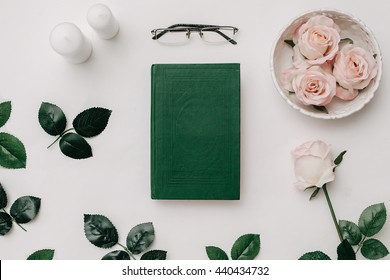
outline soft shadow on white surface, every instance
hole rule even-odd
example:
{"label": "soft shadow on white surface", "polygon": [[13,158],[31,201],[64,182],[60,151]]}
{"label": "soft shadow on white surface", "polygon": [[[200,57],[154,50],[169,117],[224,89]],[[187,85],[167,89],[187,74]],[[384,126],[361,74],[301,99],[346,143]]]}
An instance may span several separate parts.
{"label": "soft shadow on white surface", "polygon": [[[229,251],[234,241],[244,233],[260,233],[261,249],[258,259],[296,259],[307,251],[322,250],[335,259],[338,240],[323,194],[309,202],[310,193],[302,193],[293,188],[294,176],[290,151],[305,141],[319,139],[331,144],[334,157],[343,150],[349,150],[344,161],[337,171],[336,180],[328,187],[338,218],[357,221],[362,210],[370,204],[384,202],[390,208],[390,196],[388,162],[390,158],[389,95],[389,86],[386,80],[386,50],[390,49],[390,40],[383,26],[388,25],[387,4],[383,1],[338,1],[334,0],[320,1],[214,1],[198,0],[194,6],[192,1],[166,0],[128,1],[110,0],[102,1],[112,10],[120,25],[120,32],[114,40],[100,40],[86,22],[87,9],[96,1],[56,0],[16,1],[0,0],[0,28],[2,39],[0,55],[1,67],[0,100],[11,100],[13,107],[11,119],[2,129],[19,137],[27,148],[28,157],[26,170],[0,170],[0,179],[11,201],[24,194],[42,197],[42,207],[37,219],[27,225],[27,234],[15,226],[7,236],[0,238],[0,259],[23,259],[36,250],[53,247],[56,259],[99,259],[109,251],[92,246],[85,237],[83,229],[83,213],[106,215],[118,229],[120,242],[125,243],[128,231],[136,224],[151,221],[155,225],[156,238],[151,248],[168,250],[168,259],[206,259],[205,245],[214,245]],[[241,201],[154,201],[150,199],[150,66],[154,63],[199,63],[204,62],[241,62]],[[316,8],[333,8],[346,11],[363,20],[376,36],[383,52],[384,76],[380,87],[372,101],[358,113],[341,120],[321,120],[309,118],[292,109],[278,94],[272,82],[269,66],[270,48],[283,26],[297,15]],[[90,141],[95,157],[77,162],[62,155],[58,145],[45,149],[54,139],[42,130],[36,118],[41,101],[53,102],[63,109],[70,123],[79,112],[90,107],[99,106],[114,110],[104,133]],[[150,29],[169,26],[176,23],[202,23],[234,25],[240,28],[237,45],[209,46],[195,36],[188,45],[177,47],[162,46],[151,39]],[[48,40],[51,29],[61,21],[73,21],[92,41],[94,54],[86,64],[70,65],[52,50]],[[387,223],[377,238],[390,247],[390,227]]]}

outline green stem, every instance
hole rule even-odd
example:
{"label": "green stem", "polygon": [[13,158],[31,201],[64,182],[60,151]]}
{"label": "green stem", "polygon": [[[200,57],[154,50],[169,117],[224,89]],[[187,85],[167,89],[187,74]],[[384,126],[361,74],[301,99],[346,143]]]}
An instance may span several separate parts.
{"label": "green stem", "polygon": [[52,146],[66,133],[74,129],[75,128],[70,128],[68,129],[63,132],[56,138],[54,142],[50,144],[47,148],[48,149]]}
{"label": "green stem", "polygon": [[[28,231],[21,225],[17,222],[16,222],[14,218],[12,216],[12,221],[14,222],[22,229],[26,232]],[[5,209],[3,207],[2,211],[7,214],[9,215]]]}
{"label": "green stem", "polygon": [[132,253],[128,250],[128,248],[118,242],[117,245],[121,246],[129,255],[131,259],[132,258],[133,260],[137,260],[136,259]]}
{"label": "green stem", "polygon": [[331,213],[334,224],[336,228],[338,235],[341,243],[343,240],[343,238],[338,224],[337,220],[332,204],[325,184],[322,188],[324,192],[329,208]]}
{"label": "green stem", "polygon": [[22,229],[26,232],[28,231],[24,228],[24,227],[14,220],[15,223]]}
{"label": "green stem", "polygon": [[358,253],[361,248],[363,244],[366,239],[366,236],[364,236],[364,237],[359,244],[359,245],[355,253],[356,255]]}

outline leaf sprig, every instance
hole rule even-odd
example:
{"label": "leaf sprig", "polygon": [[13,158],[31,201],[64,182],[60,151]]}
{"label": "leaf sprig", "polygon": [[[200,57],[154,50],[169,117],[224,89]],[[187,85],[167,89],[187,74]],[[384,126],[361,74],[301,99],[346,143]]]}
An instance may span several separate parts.
{"label": "leaf sprig", "polygon": [[[56,105],[42,101],[38,115],[39,122],[41,126],[49,135],[58,136],[54,142],[47,148],[49,148],[60,139],[59,145],[63,154],[74,159],[83,159],[92,157],[92,148],[84,138],[88,138],[96,136],[103,132],[107,125],[112,112],[113,111],[103,108],[99,108],[95,107],[87,109],[76,116],[72,123],[73,127],[66,130],[67,120],[65,115],[61,108]],[[74,129],[76,133],[70,131]]]}
{"label": "leaf sprig", "polygon": [[115,250],[103,256],[102,260],[129,260],[131,259],[136,260],[135,256],[145,252],[141,257],[139,258],[142,260],[165,260],[167,252],[162,250],[153,250],[146,252],[145,251],[153,243],[155,234],[153,224],[151,223],[144,223],[137,225],[131,229],[127,236],[126,242],[126,246],[119,243],[118,233],[115,227],[109,219],[102,215],[94,215],[84,214],[84,229],[86,238],[94,245],[100,248],[105,248],[103,249],[111,248],[116,245],[120,246],[124,250]]}
{"label": "leaf sprig", "polygon": [[28,260],[52,260],[54,256],[55,250],[51,249],[41,249],[43,250],[39,250],[31,254],[27,259]]}
{"label": "leaf sprig", "polygon": [[[231,249],[231,260],[253,260],[257,256],[260,251],[260,234],[246,234],[239,237],[234,243]],[[212,246],[206,246],[206,252],[210,260],[228,260],[229,258],[225,251],[218,247]]]}
{"label": "leaf sprig", "polygon": [[[18,169],[26,167],[26,161],[27,157],[25,148],[23,144],[19,139],[12,135],[4,132],[0,132],[0,166],[10,169]],[[0,103],[0,128],[4,126],[8,121],[10,117],[12,109],[11,101],[6,102]]]}
{"label": "leaf sprig", "polygon": [[41,203],[41,199],[37,197],[31,196],[24,196],[17,199],[12,205],[10,209],[10,214],[5,209],[8,203],[7,195],[2,185],[0,183],[0,208],[3,212],[0,212],[0,235],[5,236],[10,230],[14,222],[25,231],[27,230],[21,225],[29,222],[34,219],[37,215],[39,211]]}
{"label": "leaf sprig", "polygon": [[[363,257],[373,260],[380,259],[388,255],[389,251],[383,243],[377,239],[371,237],[378,233],[383,227],[386,221],[387,215],[386,208],[383,202],[378,204],[372,205],[363,210],[360,216],[358,224],[345,220],[339,220],[339,226],[344,239],[337,248],[338,260],[356,260],[356,255],[360,250]],[[331,259],[326,254],[320,251],[305,253],[303,256],[298,259],[302,260],[320,260]],[[353,246],[359,246],[355,251]]]}

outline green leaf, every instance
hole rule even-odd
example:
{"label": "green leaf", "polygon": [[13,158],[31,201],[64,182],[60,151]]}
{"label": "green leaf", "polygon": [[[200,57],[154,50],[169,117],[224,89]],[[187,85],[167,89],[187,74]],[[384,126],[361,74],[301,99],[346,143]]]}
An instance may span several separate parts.
{"label": "green leaf", "polygon": [[234,260],[253,260],[258,254],[260,250],[260,236],[257,234],[245,234],[247,235],[240,236],[234,243],[231,250],[231,258]]}
{"label": "green leaf", "polygon": [[49,249],[43,249],[35,252],[28,257],[27,260],[51,260],[53,259],[55,250]]}
{"label": "green leaf", "polygon": [[343,238],[348,240],[348,242],[352,245],[358,245],[362,238],[362,235],[359,228],[355,223],[348,221],[344,220],[340,220],[339,223],[339,225]]}
{"label": "green leaf", "polygon": [[6,207],[8,203],[7,196],[5,191],[3,187],[0,182],[0,209],[2,209]]}
{"label": "green leaf", "polygon": [[383,243],[376,239],[367,239],[363,244],[362,249],[361,247],[361,252],[364,257],[368,259],[375,260],[380,259],[388,255],[389,253],[388,249],[383,244]]}
{"label": "green leaf", "polygon": [[211,246],[207,246],[206,248],[206,252],[210,260],[227,260],[229,259],[227,254],[221,249],[219,247]]}
{"label": "green leaf", "polygon": [[134,254],[139,254],[146,250],[151,244],[153,242],[154,238],[154,229],[153,224],[149,222],[150,223],[146,223],[140,224],[132,228],[128,234],[127,239],[127,248]]}
{"label": "green leaf", "polygon": [[0,235],[3,236],[9,232],[12,227],[12,218],[9,214],[2,212],[0,212]]}
{"label": "green leaf", "polygon": [[322,106],[312,105],[313,108],[318,111],[323,112],[327,114],[329,113],[326,107],[324,106]]}
{"label": "green leaf", "polygon": [[99,135],[106,127],[112,111],[104,108],[90,108],[77,115],[73,122],[73,126],[76,132],[82,136],[87,137],[91,137]]}
{"label": "green leaf", "polygon": [[114,246],[114,245],[118,243],[118,234],[116,229],[109,219],[104,216],[100,215],[92,215],[84,214],[84,229],[86,238],[94,245],[101,248],[110,248]]}
{"label": "green leaf", "polygon": [[340,165],[343,160],[343,156],[345,155],[347,151],[344,151],[342,152],[338,155],[334,161],[334,164],[339,165]]}
{"label": "green leaf", "polygon": [[159,250],[152,250],[145,253],[141,256],[140,260],[166,260],[167,251]]}
{"label": "green leaf", "polygon": [[331,260],[329,256],[324,253],[320,251],[312,251],[314,252],[310,252],[306,253],[299,258],[299,260]]}
{"label": "green leaf", "polygon": [[284,40],[285,43],[289,45],[293,48],[294,48],[295,44],[293,41],[294,40]]}
{"label": "green leaf", "polygon": [[8,120],[9,120],[12,108],[10,100],[6,102],[0,103],[0,128],[5,125]]}
{"label": "green leaf", "polygon": [[319,192],[321,189],[321,188],[316,187],[316,188],[310,197],[309,200],[311,200],[316,197]]}
{"label": "green leaf", "polygon": [[356,260],[356,255],[351,245],[348,241],[349,240],[344,239],[337,248],[338,260]]}
{"label": "green leaf", "polygon": [[29,222],[35,218],[39,211],[41,203],[41,199],[36,197],[30,196],[25,196],[18,198],[12,205],[10,211],[11,216],[15,219],[16,222],[21,224]]}
{"label": "green leaf", "polygon": [[117,251],[113,251],[103,256],[102,260],[130,260],[130,257],[128,253],[124,251],[120,250],[115,250]]}
{"label": "green leaf", "polygon": [[387,215],[386,210],[384,203],[380,203],[378,204],[372,205],[366,208],[362,213],[359,219],[358,225],[361,231],[365,236],[370,237],[374,235],[380,231],[385,223]]}
{"label": "green leaf", "polygon": [[57,106],[53,104],[45,102],[42,102],[42,103],[39,110],[38,116],[39,122],[42,128],[49,134],[53,136],[56,136],[61,134],[65,130],[67,121],[64,112]]}
{"label": "green leaf", "polygon": [[91,147],[84,138],[74,133],[66,133],[61,139],[59,144],[61,150],[65,155],[74,159],[83,159],[87,158],[92,157],[92,151]]}
{"label": "green leaf", "polygon": [[26,161],[27,157],[25,148],[22,142],[14,136],[7,133],[1,132],[0,135],[0,166],[11,169],[26,168]]}
{"label": "green leaf", "polygon": [[341,39],[340,42],[341,43],[345,43],[352,44],[355,42],[350,38],[343,38],[345,39]]}

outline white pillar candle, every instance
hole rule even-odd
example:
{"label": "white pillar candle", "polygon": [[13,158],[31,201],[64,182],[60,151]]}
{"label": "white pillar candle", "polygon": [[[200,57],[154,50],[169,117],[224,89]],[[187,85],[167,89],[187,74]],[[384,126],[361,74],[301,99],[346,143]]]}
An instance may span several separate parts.
{"label": "white pillar candle", "polygon": [[94,4],[88,11],[87,16],[87,20],[89,24],[97,33],[102,39],[110,39],[114,37],[118,33],[119,29],[119,25],[111,11],[106,5],[102,4]]}
{"label": "white pillar candle", "polygon": [[56,52],[64,57],[68,61],[72,63],[81,63],[86,61],[90,57],[92,50],[92,46],[90,41],[84,35],[77,26],[71,23],[65,22],[57,25],[52,31],[50,35],[50,42],[52,47]]}

